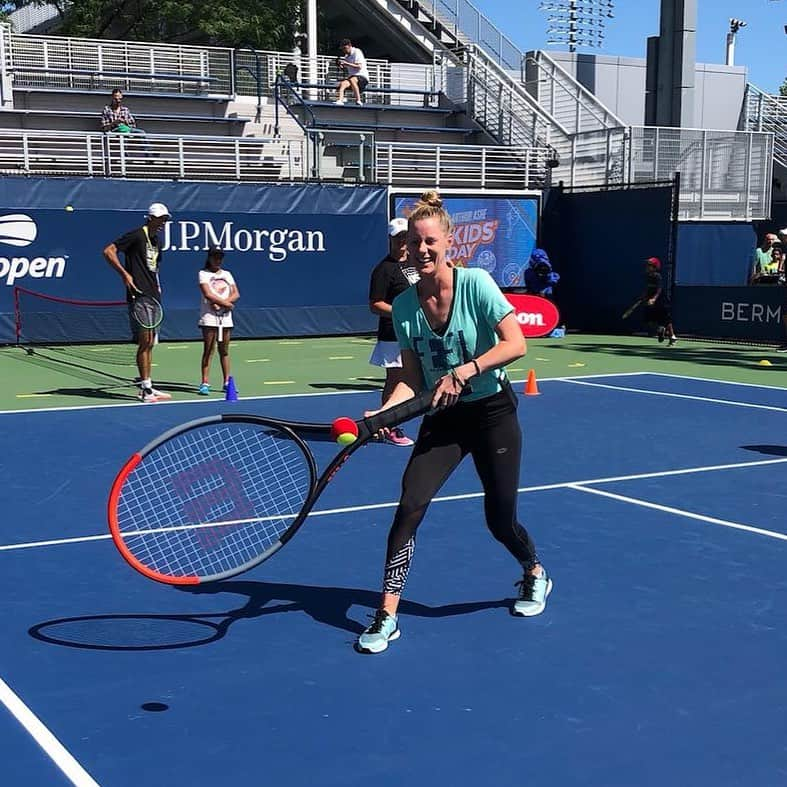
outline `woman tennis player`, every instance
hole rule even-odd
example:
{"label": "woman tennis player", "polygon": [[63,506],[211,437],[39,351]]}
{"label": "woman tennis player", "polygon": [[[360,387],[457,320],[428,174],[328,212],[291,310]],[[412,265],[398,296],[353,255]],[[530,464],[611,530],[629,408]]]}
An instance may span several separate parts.
{"label": "woman tennis player", "polygon": [[522,436],[516,413],[516,401],[503,367],[526,353],[526,345],[512,308],[490,276],[481,269],[451,267],[445,257],[451,241],[452,223],[436,191],[425,192],[409,217],[407,242],[410,261],[419,273],[420,281],[395,298],[392,318],[402,353],[402,378],[382,409],[388,409],[416,395],[424,388],[434,389],[433,407],[437,410],[424,418],[402,481],[402,493],[388,538],[381,605],[372,623],[360,636],[355,647],[363,653],[379,653],[400,635],[396,614],[413,557],[416,531],[434,495],[466,455],[471,454],[484,490],[484,509],[488,528],[520,565],[524,573],[512,611],[517,616],[534,616],[543,612],[552,583],[539,561],[533,541],[516,517]]}
{"label": "woman tennis player", "polygon": [[204,395],[210,395],[209,377],[212,355],[217,347],[223,376],[224,390],[226,390],[230,375],[230,362],[229,351],[231,332],[233,325],[232,310],[239,297],[239,291],[234,278],[230,272],[222,268],[224,253],[220,247],[214,246],[209,249],[203,270],[199,271],[198,281],[201,293],[201,306],[199,323],[203,337],[203,349],[201,361],[201,383],[197,393]]}

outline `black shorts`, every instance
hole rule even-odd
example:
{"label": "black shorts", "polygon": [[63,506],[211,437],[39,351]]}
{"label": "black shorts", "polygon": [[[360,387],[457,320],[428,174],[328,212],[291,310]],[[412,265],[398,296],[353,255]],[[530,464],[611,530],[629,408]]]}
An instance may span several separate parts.
{"label": "black shorts", "polygon": [[647,323],[653,323],[664,326],[672,322],[671,305],[669,301],[665,300],[659,300],[652,305],[646,304],[645,311],[645,319]]}
{"label": "black shorts", "polygon": [[349,76],[344,78],[349,81],[353,78],[357,80],[358,84],[359,91],[362,92],[364,91],[368,84],[368,80],[364,77],[360,76]]}

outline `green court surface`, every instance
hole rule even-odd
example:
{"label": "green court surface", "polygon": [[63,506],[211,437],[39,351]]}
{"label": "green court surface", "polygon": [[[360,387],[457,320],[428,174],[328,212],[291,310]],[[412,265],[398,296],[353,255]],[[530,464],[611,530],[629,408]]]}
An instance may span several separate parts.
{"label": "green court surface", "polygon": [[[532,367],[539,379],[633,372],[652,372],[787,387],[787,354],[777,354],[774,347],[759,347],[683,340],[671,348],[646,337],[570,335],[563,339],[529,340],[527,356],[508,368],[513,381],[523,381]],[[0,348],[0,409],[9,410],[136,403],[132,379],[136,374],[133,345],[107,345],[41,348],[31,354],[16,346]],[[375,390],[382,387],[383,370],[369,365],[368,360],[375,341],[371,336],[236,341],[231,348],[232,370],[241,397],[356,390]],[[154,350],[154,385],[171,393],[174,401],[208,399],[197,394],[201,343],[162,343]],[[211,398],[222,398],[218,361],[214,358]]]}

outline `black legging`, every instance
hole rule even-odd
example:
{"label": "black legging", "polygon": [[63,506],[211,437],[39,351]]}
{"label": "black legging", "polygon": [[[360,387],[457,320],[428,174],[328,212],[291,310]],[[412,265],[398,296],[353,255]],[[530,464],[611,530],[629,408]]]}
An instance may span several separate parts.
{"label": "black legging", "polygon": [[402,494],[388,538],[384,584],[384,593],[402,594],[414,549],[416,532],[432,499],[466,454],[471,454],[484,490],[484,508],[487,526],[494,537],[503,544],[527,572],[538,563],[535,547],[528,533],[518,522],[516,516],[522,437],[517,417],[514,394],[509,389],[479,401],[459,404],[424,418],[413,452],[402,479]]}

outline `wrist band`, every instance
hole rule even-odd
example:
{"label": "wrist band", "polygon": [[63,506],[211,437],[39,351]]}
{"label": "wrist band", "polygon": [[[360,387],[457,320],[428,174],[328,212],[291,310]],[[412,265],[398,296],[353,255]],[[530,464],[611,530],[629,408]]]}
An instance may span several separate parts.
{"label": "wrist band", "polygon": [[468,384],[460,378],[456,372],[455,368],[451,368],[451,373],[452,379],[455,381],[463,388]]}
{"label": "wrist band", "polygon": [[481,371],[478,363],[474,357],[472,360],[471,358],[471,363],[475,366],[476,375],[481,375]]}

